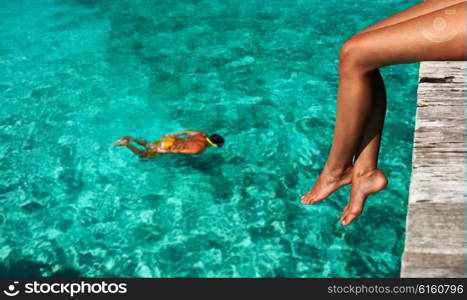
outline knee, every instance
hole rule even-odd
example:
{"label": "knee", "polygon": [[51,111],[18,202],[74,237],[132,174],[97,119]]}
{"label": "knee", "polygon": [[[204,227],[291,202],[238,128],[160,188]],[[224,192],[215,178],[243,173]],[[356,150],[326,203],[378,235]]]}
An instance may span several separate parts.
{"label": "knee", "polygon": [[364,41],[359,36],[355,36],[350,39],[344,43],[341,49],[339,59],[339,74],[342,76],[349,75],[353,75],[356,73],[365,72],[364,66],[365,56],[365,52]]}

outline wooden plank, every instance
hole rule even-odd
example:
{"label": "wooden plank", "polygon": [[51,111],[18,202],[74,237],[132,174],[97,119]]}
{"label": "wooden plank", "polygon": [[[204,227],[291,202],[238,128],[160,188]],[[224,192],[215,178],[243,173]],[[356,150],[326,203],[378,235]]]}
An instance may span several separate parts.
{"label": "wooden plank", "polygon": [[467,93],[467,62],[424,62],[420,64],[419,83],[417,95],[417,108],[412,163],[412,170],[408,206],[405,247],[402,260],[401,277],[466,277],[466,271],[466,185],[466,116],[465,109]]}
{"label": "wooden plank", "polygon": [[[462,222],[465,220],[465,203],[450,203],[447,206],[446,203],[419,202],[409,204],[409,217],[408,224],[411,230],[407,234],[409,238],[406,245],[411,248],[419,248],[419,252],[428,253],[461,253],[465,254],[465,238],[464,233],[466,224]],[[422,219],[417,219],[417,216],[422,214],[427,217]]]}

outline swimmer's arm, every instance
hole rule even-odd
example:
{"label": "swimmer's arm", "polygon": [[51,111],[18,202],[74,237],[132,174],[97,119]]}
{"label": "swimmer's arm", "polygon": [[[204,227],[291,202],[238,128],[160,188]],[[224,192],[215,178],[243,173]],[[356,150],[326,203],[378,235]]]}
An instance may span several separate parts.
{"label": "swimmer's arm", "polygon": [[175,137],[183,135],[187,135],[192,136],[199,134],[203,134],[204,136],[204,133],[199,131],[185,130],[183,131],[182,131],[175,133],[167,135],[167,136],[171,136]]}

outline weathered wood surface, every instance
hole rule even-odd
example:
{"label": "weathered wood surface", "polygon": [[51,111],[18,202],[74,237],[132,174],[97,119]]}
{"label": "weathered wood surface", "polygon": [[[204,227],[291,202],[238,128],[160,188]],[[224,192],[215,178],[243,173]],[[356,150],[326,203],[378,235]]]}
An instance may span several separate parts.
{"label": "weathered wood surface", "polygon": [[412,164],[412,170],[408,206],[405,247],[402,260],[401,277],[466,277],[466,271],[466,159],[466,99],[467,95],[466,62],[422,62],[420,68],[416,120]]}

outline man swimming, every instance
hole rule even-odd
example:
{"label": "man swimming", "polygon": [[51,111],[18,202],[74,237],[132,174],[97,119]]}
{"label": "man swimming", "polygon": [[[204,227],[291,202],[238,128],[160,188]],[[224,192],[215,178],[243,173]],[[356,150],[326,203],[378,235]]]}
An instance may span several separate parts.
{"label": "man swimming", "polygon": [[[203,152],[206,147],[222,147],[224,143],[224,139],[218,134],[214,134],[208,137],[204,132],[186,130],[171,134],[163,135],[161,140],[149,143],[143,140],[139,140],[126,135],[115,142],[115,146],[125,146],[137,155],[144,158],[148,158],[166,153],[187,154],[198,154]],[[145,147],[144,151],[130,144],[132,142]],[[179,137],[184,135],[188,135],[184,139]]]}

